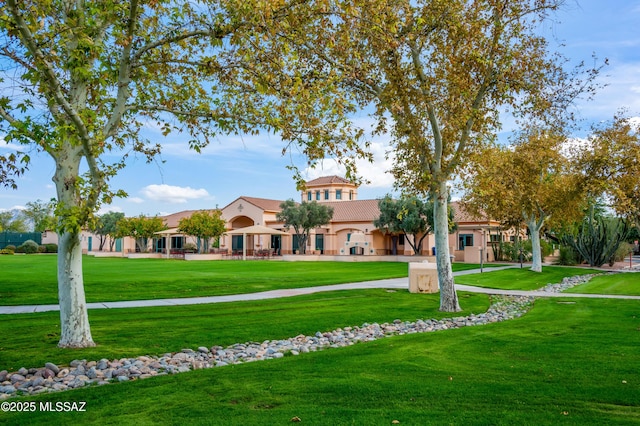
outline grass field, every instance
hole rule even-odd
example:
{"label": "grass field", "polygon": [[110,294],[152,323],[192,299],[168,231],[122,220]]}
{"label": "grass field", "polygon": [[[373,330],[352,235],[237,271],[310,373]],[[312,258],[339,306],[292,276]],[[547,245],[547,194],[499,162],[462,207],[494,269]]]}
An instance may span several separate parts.
{"label": "grass field", "polygon": [[578,287],[575,287],[566,291],[568,293],[601,294],[612,294],[635,295],[640,295],[640,274],[638,273],[633,274],[625,273],[617,273],[615,274],[608,274],[596,277],[595,277],[587,283]]}
{"label": "grass field", "polygon": [[[256,292],[288,288],[304,287],[407,276],[407,264],[394,262],[279,262],[257,261],[187,261],[167,259],[144,259],[98,258],[86,255],[83,259],[85,287],[87,302],[93,302],[211,296]],[[3,272],[3,279],[0,285],[0,305],[45,304],[57,303],[56,256],[0,256],[0,268]]]}
{"label": "grass field", "polygon": [[516,268],[480,274],[465,275],[456,277],[455,282],[458,284],[463,284],[481,287],[510,290],[535,290],[543,287],[550,283],[560,283],[564,277],[576,275],[584,275],[594,273],[599,273],[600,271],[587,268],[576,268],[557,266],[545,266],[541,273],[533,272],[526,268]]}
{"label": "grass field", "polygon": [[[637,300],[578,299],[564,298],[537,299],[531,311],[520,319],[478,327],[393,337],[350,347],[143,380],[30,397],[20,397],[18,401],[87,402],[85,413],[46,412],[0,413],[0,424],[46,424],[153,425],[157,424],[248,425],[290,424],[295,417],[310,425],[389,425],[395,420],[402,425],[529,425],[640,424],[640,305]],[[58,312],[0,316],[0,371],[42,366],[46,361],[66,365],[73,359],[93,360],[161,354],[189,348],[285,338],[369,322],[439,318],[484,312],[490,303],[487,295],[459,293],[462,314],[439,313],[439,295],[410,294],[405,290],[376,289],[327,292],[281,299],[201,305],[130,309],[90,310],[89,317],[97,347],[79,350],[58,350]],[[587,269],[546,267],[542,275],[518,269],[456,277],[458,283],[520,289],[538,288],[569,275],[589,273]],[[235,287],[255,274],[272,283],[289,280],[290,286],[299,286],[295,280],[340,281],[330,273],[305,276],[304,266],[294,275],[277,266],[284,262],[213,262],[248,266],[247,270],[235,276]],[[118,275],[125,273],[151,293],[165,284],[146,277],[151,269],[168,266],[164,261],[149,262],[147,273],[126,268],[132,261],[138,269],[148,262],[120,260]],[[623,279],[610,288],[623,295],[637,288],[638,274],[619,274]],[[206,281],[211,275],[199,262],[176,262],[180,274],[198,269]],[[105,291],[125,288],[119,283],[105,282]],[[319,261],[317,267],[343,272]],[[588,284],[575,288],[581,293]],[[197,273],[190,278],[197,284]]]}
{"label": "grass field", "polygon": [[[249,261],[187,261],[168,259],[97,258],[90,256],[83,257],[85,288],[87,302],[99,302],[226,295],[292,288],[296,288],[401,277],[408,276],[408,263],[394,262],[311,262]],[[0,306],[40,304],[57,304],[56,255],[34,255],[29,256],[0,256],[0,268],[3,272],[3,278],[0,284]],[[454,271],[472,269],[478,266],[473,264],[453,264]]]}
{"label": "grass field", "polygon": [[[56,346],[59,339],[59,314],[55,312],[1,316],[0,327],[0,369],[14,370],[43,365],[47,361],[66,365],[74,359],[120,358],[125,356],[156,355],[200,346],[227,345],[244,342],[286,338],[302,334],[314,334],[318,331],[328,331],[339,327],[358,325],[368,322],[385,322],[397,319],[414,321],[419,318],[440,318],[452,315],[438,311],[440,295],[413,295],[405,291],[374,290],[340,291],[271,300],[183,306],[100,310],[89,310],[89,316],[93,337],[98,347],[83,349],[60,349]],[[486,295],[460,294],[464,314],[485,312],[490,302]]]}
{"label": "grass field", "polygon": [[[141,425],[162,424],[261,425],[289,424],[295,416],[308,425],[390,425],[395,419],[402,425],[515,425],[535,425],[638,424],[640,420],[640,350],[640,307],[636,301],[612,300],[559,300],[543,299],[523,318],[502,323],[434,333],[394,337],[344,348],[195,372],[21,399],[25,401],[87,401],[86,413],[3,413],[0,421],[9,424],[44,424],[51,423]],[[389,293],[392,299],[399,294]]]}

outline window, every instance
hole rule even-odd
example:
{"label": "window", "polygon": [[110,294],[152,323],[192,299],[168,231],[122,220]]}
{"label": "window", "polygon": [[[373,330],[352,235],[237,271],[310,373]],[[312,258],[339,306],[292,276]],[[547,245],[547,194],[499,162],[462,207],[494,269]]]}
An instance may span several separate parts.
{"label": "window", "polygon": [[353,191],[349,191],[349,200],[353,200]]}
{"label": "window", "polygon": [[324,200],[329,200],[329,190],[324,190]]}
{"label": "window", "polygon": [[179,236],[177,237],[173,236],[175,237],[171,237],[171,248],[174,249],[183,249],[184,237]]}
{"label": "window", "polygon": [[458,249],[460,250],[464,250],[464,247],[469,246],[473,246],[473,234],[460,234],[458,238],[459,240]]}
{"label": "window", "polygon": [[319,200],[321,199],[321,195],[320,191],[316,191],[316,200],[320,201]]}
{"label": "window", "polygon": [[342,191],[340,190],[336,190],[336,200],[341,200]]}
{"label": "window", "polygon": [[307,199],[308,201],[312,201],[312,192],[310,191],[308,191],[307,195]]}
{"label": "window", "polygon": [[236,251],[240,251],[243,250],[243,236],[241,235],[232,235],[232,250]]}
{"label": "window", "polygon": [[490,242],[492,243],[496,243],[501,242],[501,234],[491,234],[490,237]]}
{"label": "window", "polygon": [[399,237],[398,245],[403,246],[405,245],[405,234],[400,234]]}

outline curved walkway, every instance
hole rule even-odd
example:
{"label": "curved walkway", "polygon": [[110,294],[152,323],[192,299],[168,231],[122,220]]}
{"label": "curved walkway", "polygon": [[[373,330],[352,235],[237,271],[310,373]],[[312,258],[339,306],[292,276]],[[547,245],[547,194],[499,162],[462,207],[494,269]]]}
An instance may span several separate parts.
{"label": "curved walkway", "polygon": [[[386,288],[391,289],[408,289],[408,277],[322,286],[303,288],[285,289],[253,293],[203,297],[141,300],[110,302],[87,303],[88,309],[107,309],[141,307],[173,306],[259,300],[296,296],[328,291],[358,289]],[[538,291],[503,290],[455,284],[456,290],[477,293],[522,296],[549,297],[595,298],[630,299],[640,300],[640,296],[591,294],[557,293]],[[11,314],[59,311],[59,305],[50,305],[0,306],[0,314]],[[456,276],[479,273],[479,269],[456,272],[452,275]],[[488,272],[519,267],[511,265],[506,267],[485,268],[483,272]]]}

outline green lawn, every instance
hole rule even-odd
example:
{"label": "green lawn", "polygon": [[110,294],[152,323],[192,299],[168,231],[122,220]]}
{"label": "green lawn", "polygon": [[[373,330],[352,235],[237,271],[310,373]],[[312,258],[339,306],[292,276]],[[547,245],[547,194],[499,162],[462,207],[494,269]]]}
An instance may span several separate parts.
{"label": "green lawn", "polygon": [[[390,425],[395,419],[402,425],[535,425],[640,424],[640,350],[640,306],[637,301],[568,299],[540,299],[526,317],[497,324],[434,333],[410,335],[263,362],[250,363],[120,384],[109,385],[20,399],[24,401],[87,401],[86,413],[0,413],[0,422],[8,424],[81,424],[148,425],[156,424],[257,425],[289,424],[295,416],[308,425]],[[384,293],[393,301],[402,300],[401,293]],[[114,317],[114,332],[119,333],[120,322]],[[430,304],[429,297],[419,299],[421,303]],[[318,315],[326,305],[318,303]],[[286,301],[271,301],[277,306]],[[299,311],[301,321],[307,314]],[[348,305],[358,305],[354,298]]]}
{"label": "green lawn", "polygon": [[[408,264],[401,262],[292,262],[270,261],[187,261],[168,259],[97,258],[86,255],[83,259],[86,298],[88,302],[98,302],[212,296],[257,292],[280,289],[295,288],[402,277],[408,276]],[[16,256],[0,256],[0,269],[4,272],[0,284],[0,305],[57,304],[56,255],[40,255]],[[475,264],[453,264],[453,271],[477,268]]]}
{"label": "green lawn", "polygon": [[560,283],[564,277],[579,275],[585,275],[593,273],[598,273],[601,271],[585,268],[576,268],[556,266],[545,266],[541,273],[533,272],[526,268],[515,268],[492,272],[459,276],[455,278],[456,284],[462,284],[490,288],[509,290],[535,290],[543,287],[551,283]]}
{"label": "green lawn", "polygon": [[608,274],[595,277],[587,283],[581,285],[565,291],[567,293],[602,294],[640,295],[640,273],[619,273],[615,274]]}
{"label": "green lawn", "polygon": [[[419,318],[442,318],[452,314],[439,312],[439,294],[413,295],[404,290],[373,289],[369,290],[337,291],[286,298],[259,301],[164,307],[88,310],[93,339],[99,345],[95,348],[62,350],[56,347],[59,340],[59,312],[6,315],[0,315],[0,369],[14,370],[44,365],[45,361],[68,365],[74,359],[91,359],[131,357],[142,355],[156,355],[201,346],[228,345],[241,342],[289,338],[302,333],[308,335],[341,327],[359,325],[365,322],[389,322],[397,319],[414,321]],[[485,312],[489,304],[487,296],[461,293],[460,302],[465,314]]]}
{"label": "green lawn", "polygon": [[[390,262],[286,262],[252,261],[186,261],[167,259],[143,259],[97,258],[86,255],[83,259],[86,298],[88,302],[95,302],[209,296],[257,292],[270,290],[372,280],[408,276],[408,267],[406,263]],[[3,272],[3,278],[0,284],[0,305],[45,304],[57,304],[56,256],[0,256],[0,268]]]}

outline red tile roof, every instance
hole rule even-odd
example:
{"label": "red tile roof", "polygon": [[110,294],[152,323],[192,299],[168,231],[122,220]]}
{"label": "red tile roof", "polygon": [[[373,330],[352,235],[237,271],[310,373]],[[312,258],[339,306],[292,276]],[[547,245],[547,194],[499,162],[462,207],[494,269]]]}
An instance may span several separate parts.
{"label": "red tile roof", "polygon": [[378,206],[378,200],[372,199],[368,200],[339,201],[331,202],[321,202],[320,204],[326,205],[332,207],[334,211],[332,222],[370,221],[378,218],[380,214]]}
{"label": "red tile roof", "polygon": [[306,186],[309,187],[322,186],[332,184],[354,184],[347,179],[337,176],[333,176],[323,176],[306,182]]}
{"label": "red tile roof", "polygon": [[[454,221],[457,223],[482,223],[486,224],[489,220],[486,216],[480,215],[474,215],[467,211],[462,203],[455,201],[450,203],[450,207],[454,209]],[[491,220],[493,222],[497,221]]]}
{"label": "red tile roof", "polygon": [[277,212],[281,211],[280,205],[285,201],[279,200],[268,199],[252,197],[242,196],[238,197],[266,211]]}

